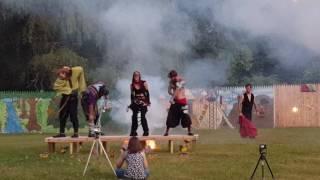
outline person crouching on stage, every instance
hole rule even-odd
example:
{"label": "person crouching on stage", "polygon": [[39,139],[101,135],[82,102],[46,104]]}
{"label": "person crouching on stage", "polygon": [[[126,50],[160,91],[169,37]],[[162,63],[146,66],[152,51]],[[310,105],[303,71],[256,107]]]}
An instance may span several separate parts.
{"label": "person crouching on stage", "polygon": [[59,69],[57,73],[58,77],[54,84],[53,88],[58,94],[62,94],[60,105],[59,113],[60,125],[60,133],[53,137],[57,138],[61,137],[65,137],[65,131],[66,121],[69,116],[74,128],[74,133],[73,138],[77,138],[78,136],[79,123],[77,114],[78,112],[78,94],[86,90],[86,85],[83,68],[79,66],[74,67],[70,67],[64,66],[63,68]]}
{"label": "person crouching on stage", "polygon": [[141,81],[141,76],[140,72],[136,71],[133,74],[132,80],[132,84],[130,85],[131,93],[131,103],[129,107],[132,111],[133,112],[132,117],[132,123],[130,136],[137,136],[138,120],[138,114],[140,111],[141,117],[141,123],[143,130],[144,131],[143,136],[148,136],[149,134],[149,130],[147,120],[146,118],[147,108],[150,104],[150,97],[148,87],[146,81],[142,80]]}
{"label": "person crouching on stage", "polygon": [[191,126],[192,122],[190,117],[187,113],[188,108],[187,107],[187,99],[185,94],[184,83],[183,79],[179,76],[175,70],[173,70],[167,75],[170,80],[168,90],[169,95],[171,95],[172,99],[170,100],[171,104],[169,110],[166,123],[167,128],[165,133],[164,136],[168,136],[169,130],[170,128],[174,128],[180,124],[180,120],[183,128],[188,128],[188,135],[192,136],[193,134],[191,131]]}
{"label": "person crouching on stage", "polygon": [[95,137],[95,134],[94,129],[99,117],[99,110],[104,111],[106,107],[104,102],[104,106],[103,109],[99,109],[98,106],[98,100],[102,98],[105,98],[102,100],[106,101],[108,96],[109,92],[106,86],[103,82],[97,82],[93,84],[88,86],[87,90],[83,93],[81,101],[81,104],[86,118],[88,123],[89,130],[88,137]]}

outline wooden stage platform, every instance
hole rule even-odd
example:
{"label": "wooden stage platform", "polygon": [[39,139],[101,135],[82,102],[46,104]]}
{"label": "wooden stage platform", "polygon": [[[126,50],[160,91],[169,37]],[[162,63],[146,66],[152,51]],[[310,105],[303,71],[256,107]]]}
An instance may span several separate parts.
{"label": "wooden stage platform", "polygon": [[[81,136],[78,138],[73,138],[69,137],[61,138],[57,138],[49,137],[45,138],[45,142],[48,143],[48,149],[49,153],[51,153],[55,152],[55,146],[57,143],[62,144],[68,144],[69,146],[69,151],[71,155],[75,152],[79,152],[79,145],[85,143],[89,143],[94,141],[94,138],[90,138],[86,136]],[[148,136],[137,136],[141,141],[152,140],[156,142],[162,141],[167,141],[170,153],[174,153],[174,142],[177,141],[187,141],[193,143],[191,144],[195,144],[199,137],[198,135],[191,136],[185,135],[171,135],[167,136],[157,135],[152,135]],[[108,143],[115,142],[121,142],[121,143],[130,139],[130,136],[100,136],[100,140],[101,140],[105,149],[107,149],[107,147]]]}

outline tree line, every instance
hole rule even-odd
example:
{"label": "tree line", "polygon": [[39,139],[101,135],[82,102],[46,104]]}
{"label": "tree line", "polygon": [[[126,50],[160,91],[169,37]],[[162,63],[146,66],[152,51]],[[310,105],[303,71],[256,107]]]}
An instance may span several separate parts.
{"label": "tree line", "polygon": [[[108,63],[107,40],[108,36],[103,31],[101,26],[90,17],[82,14],[73,3],[63,2],[64,1],[29,0],[22,6],[7,5],[6,1],[0,2],[0,64],[1,68],[0,75],[0,90],[51,90],[54,77],[54,69],[66,64],[69,65],[80,65],[86,68],[89,82],[94,79],[96,68],[103,63]],[[317,82],[320,77],[320,66],[319,57],[314,57],[304,65],[296,67],[293,66],[289,67],[281,62],[281,58],[272,55],[272,49],[266,37],[247,38],[246,32],[230,30],[217,23],[201,17],[196,14],[189,13],[196,25],[196,30],[198,35],[196,41],[190,44],[193,57],[188,59],[200,59],[203,57],[209,57],[213,61],[218,61],[222,59],[228,62],[227,75],[227,81],[220,85],[242,85],[247,82],[251,82],[255,84],[267,85],[278,83],[286,83]],[[111,89],[119,75],[115,74],[105,78],[106,81],[111,82]],[[114,71],[121,71],[122,66],[113,66]],[[101,4],[100,8],[106,8],[107,4],[99,0]],[[212,86],[216,85],[213,81]]]}

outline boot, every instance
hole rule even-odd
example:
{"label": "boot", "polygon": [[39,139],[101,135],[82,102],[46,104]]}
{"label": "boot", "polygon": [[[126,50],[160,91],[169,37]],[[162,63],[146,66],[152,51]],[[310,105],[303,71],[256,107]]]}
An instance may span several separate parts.
{"label": "boot", "polygon": [[63,133],[60,133],[52,137],[55,138],[62,138],[67,136]]}

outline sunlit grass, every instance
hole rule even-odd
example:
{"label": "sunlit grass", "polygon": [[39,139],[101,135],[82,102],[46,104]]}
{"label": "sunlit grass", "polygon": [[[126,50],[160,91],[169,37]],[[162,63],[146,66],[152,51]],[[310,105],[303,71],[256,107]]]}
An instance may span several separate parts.
{"label": "sunlit grass", "polygon": [[[222,129],[217,131],[211,130],[204,130],[196,132],[201,136],[199,142],[188,155],[181,155],[176,151],[175,155],[167,153],[167,144],[161,144],[159,150],[148,155],[151,174],[150,180],[177,179],[185,180],[192,179],[232,179],[236,180],[243,179],[249,179],[252,172],[258,159],[258,144],[263,143],[268,144],[268,153],[267,157],[274,173],[277,179],[288,179],[292,180],[311,179],[320,179],[320,133],[319,129],[313,128],[295,128],[291,129],[263,129],[259,131],[259,136],[253,140],[240,138],[237,130]],[[109,166],[106,161],[102,156],[93,158],[90,165],[86,176],[82,177],[83,170],[88,153],[90,144],[84,145],[79,154],[71,155],[59,152],[63,145],[57,146],[57,153],[51,155],[47,158],[41,158],[39,155],[45,152],[47,147],[43,138],[49,135],[30,134],[26,135],[0,135],[0,179],[115,179]],[[119,153],[119,144],[116,143],[111,145],[109,152],[112,161],[114,162]],[[257,179],[261,179],[261,167],[256,174]]]}

